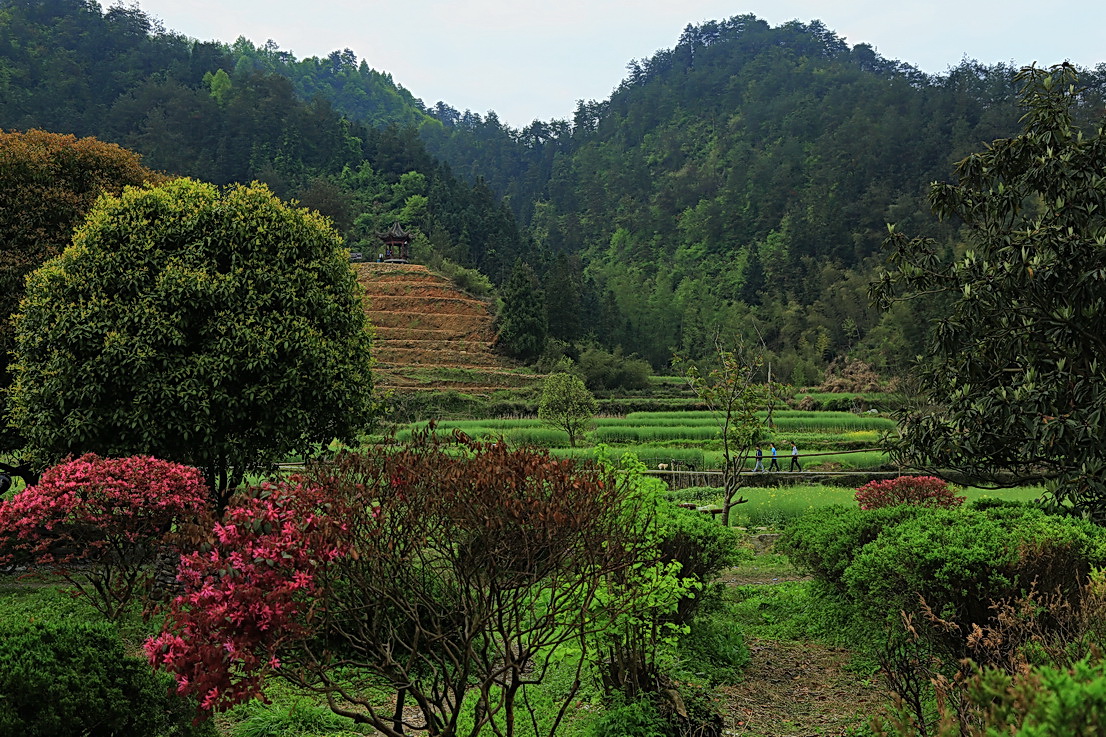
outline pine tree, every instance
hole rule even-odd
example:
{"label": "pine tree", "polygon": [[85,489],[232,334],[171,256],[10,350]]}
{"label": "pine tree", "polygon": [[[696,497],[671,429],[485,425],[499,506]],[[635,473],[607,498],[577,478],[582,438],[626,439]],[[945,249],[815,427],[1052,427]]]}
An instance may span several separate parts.
{"label": "pine tree", "polygon": [[526,361],[534,361],[544,350],[549,330],[544,294],[534,271],[527,263],[517,260],[510,277],[502,289],[497,344],[500,350],[510,356]]}

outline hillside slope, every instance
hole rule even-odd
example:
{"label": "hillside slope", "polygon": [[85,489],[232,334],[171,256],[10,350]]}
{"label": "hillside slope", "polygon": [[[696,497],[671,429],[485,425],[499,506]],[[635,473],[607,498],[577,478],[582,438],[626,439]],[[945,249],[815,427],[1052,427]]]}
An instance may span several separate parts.
{"label": "hillside slope", "polygon": [[366,313],[375,330],[374,355],[376,359],[375,376],[378,388],[400,392],[427,390],[450,390],[474,394],[487,394],[495,390],[526,385],[534,381],[534,376],[491,351],[494,338],[493,317],[489,304],[463,293],[447,279],[432,272],[422,265],[406,264],[360,263],[353,265],[365,293]]}

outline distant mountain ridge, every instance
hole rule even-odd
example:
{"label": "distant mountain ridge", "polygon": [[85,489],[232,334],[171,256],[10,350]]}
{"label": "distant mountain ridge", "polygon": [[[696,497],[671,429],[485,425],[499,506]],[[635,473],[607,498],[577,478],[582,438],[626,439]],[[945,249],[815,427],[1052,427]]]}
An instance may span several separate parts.
{"label": "distant mountain ridge", "polygon": [[[930,304],[879,313],[868,307],[866,293],[888,222],[957,248],[957,223],[937,223],[928,212],[929,182],[950,178],[955,160],[1017,130],[1018,113],[1012,68],[964,62],[944,75],[928,76],[906,63],[884,59],[864,44],[850,47],[820,22],[771,25],[749,14],[687,27],[674,48],[630,63],[627,78],[606,101],[581,101],[571,120],[541,122],[514,131],[495,116],[459,112],[443,103],[429,110],[408,91],[346,50],[301,61],[273,44],[196,42],[162,30],[139,10],[119,6],[102,13],[94,0],[0,0],[0,128],[37,127],[112,140],[143,154],[147,165],[220,183],[256,179],[331,216],[353,246],[372,252],[374,233],[398,221],[416,234],[415,251],[479,269],[501,284],[518,258],[530,263],[542,279],[553,337],[570,344],[589,339],[640,354],[661,369],[676,350],[693,357],[709,354],[715,334],[763,344],[779,377],[813,383],[832,359],[849,352],[895,373],[920,349]],[[1101,116],[1106,65],[1085,72],[1084,117]]]}

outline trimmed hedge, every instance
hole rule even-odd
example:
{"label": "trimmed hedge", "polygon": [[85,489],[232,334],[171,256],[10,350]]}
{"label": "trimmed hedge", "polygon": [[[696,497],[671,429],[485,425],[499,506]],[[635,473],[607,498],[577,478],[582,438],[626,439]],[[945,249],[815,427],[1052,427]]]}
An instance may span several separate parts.
{"label": "trimmed hedge", "polygon": [[918,610],[919,598],[923,598],[935,614],[960,626],[962,633],[967,633],[973,624],[983,625],[993,619],[992,602],[1008,600],[1027,594],[1034,585],[1040,592],[1059,592],[1065,600],[1076,605],[1092,568],[1103,565],[1102,531],[1085,521],[1048,515],[1037,509],[1008,507],[989,510],[931,510],[889,527],[858,552],[842,577],[850,598],[874,613]]}

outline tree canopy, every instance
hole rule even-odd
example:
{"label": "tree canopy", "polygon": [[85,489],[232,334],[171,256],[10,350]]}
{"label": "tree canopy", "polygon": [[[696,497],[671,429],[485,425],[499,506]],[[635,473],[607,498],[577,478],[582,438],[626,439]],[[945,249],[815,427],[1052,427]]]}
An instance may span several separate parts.
{"label": "tree canopy", "polygon": [[[463,183],[426,151],[414,126],[422,124],[436,125],[409,92],[395,85],[389,75],[373,71],[346,49],[321,59],[298,60],[271,41],[258,48],[242,37],[232,45],[194,41],[170,32],[136,6],[103,9],[93,0],[3,0],[0,4],[0,128],[23,130],[37,128],[112,141],[142,154],[146,166],[219,184],[264,180],[283,199],[295,198],[331,217],[353,247],[373,253],[378,243],[374,232],[398,220],[423,234],[419,244],[467,267],[475,267],[499,281],[506,278],[522,241],[511,213],[484,185]],[[414,171],[425,178],[426,208],[410,208],[398,180]],[[334,103],[349,108],[348,115],[335,112]]]}
{"label": "tree canopy", "polygon": [[28,454],[43,465],[68,455],[92,452],[105,456],[148,454],[202,468],[220,506],[246,472],[266,469],[291,453],[305,454],[334,438],[350,439],[372,419],[370,336],[353,274],[339,236],[320,215],[283,205],[264,185],[237,186],[221,191],[213,185],[181,179],[156,188],[129,188],[119,197],[102,197],[68,249],[30,276],[22,311],[17,317],[11,416],[26,438]]}
{"label": "tree canopy", "polygon": [[[49,259],[59,254],[70,242],[74,231],[99,196],[106,192],[118,194],[124,186],[163,181],[163,176],[141,165],[139,156],[116,145],[95,140],[34,130],[25,133],[0,131],[0,387],[6,388],[11,382],[7,369],[14,344],[14,332],[10,319],[23,296],[26,276]],[[11,434],[5,423],[0,423],[0,450],[15,450],[21,442]],[[0,406],[6,406],[6,396],[0,391]]]}
{"label": "tree canopy", "polygon": [[893,449],[908,464],[958,470],[982,481],[1017,484],[1047,479],[1056,502],[1106,523],[1106,363],[1106,138],[1102,122],[1088,135],[1075,123],[1072,112],[1081,95],[1074,68],[1066,63],[1046,70],[1028,66],[1017,75],[1025,111],[1020,135],[994,141],[985,151],[968,156],[956,166],[957,183],[934,185],[930,198],[935,212],[941,219],[962,221],[966,247],[952,259],[932,240],[908,238],[892,226],[889,241],[891,267],[874,292],[885,303],[899,296],[945,299],[949,311],[939,320],[930,356],[920,360],[917,369],[923,398],[918,407],[903,413],[903,436]]}

